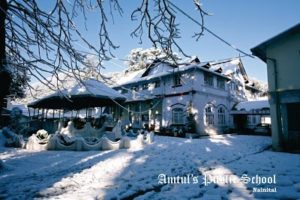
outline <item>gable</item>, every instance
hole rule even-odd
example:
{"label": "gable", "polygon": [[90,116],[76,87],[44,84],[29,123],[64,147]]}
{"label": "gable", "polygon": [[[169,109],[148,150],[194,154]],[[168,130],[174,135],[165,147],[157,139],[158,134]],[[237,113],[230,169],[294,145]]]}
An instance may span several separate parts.
{"label": "gable", "polygon": [[177,68],[177,67],[168,63],[163,62],[159,61],[155,62],[153,62],[146,70],[142,75],[141,77],[144,77],[154,75],[163,74],[168,73],[175,68]]}

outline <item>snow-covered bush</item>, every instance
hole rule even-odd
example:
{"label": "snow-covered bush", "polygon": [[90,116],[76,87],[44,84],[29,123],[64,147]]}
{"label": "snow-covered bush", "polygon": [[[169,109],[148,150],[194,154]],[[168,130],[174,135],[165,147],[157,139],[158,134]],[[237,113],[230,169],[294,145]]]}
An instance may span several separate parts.
{"label": "snow-covered bush", "polygon": [[18,135],[14,132],[8,128],[6,127],[5,126],[2,130],[2,133],[6,138],[5,146],[10,147],[24,147],[25,143],[23,139],[23,136],[22,135]]}
{"label": "snow-covered bush", "polygon": [[47,139],[48,137],[48,132],[46,130],[42,129],[41,129],[37,131],[36,136],[38,139],[43,140]]}

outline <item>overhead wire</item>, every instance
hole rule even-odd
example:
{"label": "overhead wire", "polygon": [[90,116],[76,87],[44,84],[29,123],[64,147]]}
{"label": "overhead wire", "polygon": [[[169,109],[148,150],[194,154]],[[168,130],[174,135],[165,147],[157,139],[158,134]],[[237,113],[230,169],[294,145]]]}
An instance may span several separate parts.
{"label": "overhead wire", "polygon": [[187,13],[177,6],[170,1],[169,2],[170,5],[181,13],[189,19],[195,23],[200,26],[206,31],[221,41],[235,50],[248,57],[255,58],[255,57],[249,54],[238,48],[234,45],[230,43],[224,39],[220,36],[215,33],[199,22],[189,15]]}

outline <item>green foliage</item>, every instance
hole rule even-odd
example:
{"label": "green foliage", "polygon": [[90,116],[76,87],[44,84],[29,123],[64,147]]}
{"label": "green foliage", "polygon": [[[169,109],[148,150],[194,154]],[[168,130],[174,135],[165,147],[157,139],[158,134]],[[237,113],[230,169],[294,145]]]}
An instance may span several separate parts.
{"label": "green foliage", "polygon": [[186,127],[186,132],[191,133],[196,133],[196,125],[195,114],[194,114],[190,112],[189,114],[188,112]]}

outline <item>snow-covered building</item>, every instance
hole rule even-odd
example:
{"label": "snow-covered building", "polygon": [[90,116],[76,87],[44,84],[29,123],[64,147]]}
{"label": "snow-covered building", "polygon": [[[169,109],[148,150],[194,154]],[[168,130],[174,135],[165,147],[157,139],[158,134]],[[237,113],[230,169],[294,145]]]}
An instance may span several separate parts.
{"label": "snow-covered building", "polygon": [[[259,100],[254,100],[241,102],[235,105],[231,111],[231,115],[233,116],[234,126],[235,129],[241,131],[246,131],[247,133],[252,130],[254,131],[259,127],[263,127],[269,128],[270,124],[271,124],[270,111],[270,105],[268,101],[268,99],[261,99]],[[270,130],[265,130],[268,131],[270,134]]]}
{"label": "snow-covered building", "polygon": [[132,72],[124,72],[117,81],[117,84],[113,87],[128,98],[121,114],[123,121],[131,123],[133,127],[139,128],[147,125],[157,131],[167,128],[185,129],[188,132],[195,132],[199,134],[208,134],[221,133],[233,126],[233,121],[229,111],[239,102],[247,100],[246,93],[253,93],[254,90],[246,91],[248,81],[248,77],[241,61],[239,58],[225,60],[220,62],[200,62],[199,58],[194,58],[190,62],[182,64],[175,65],[159,60],[155,60],[145,68]]}

